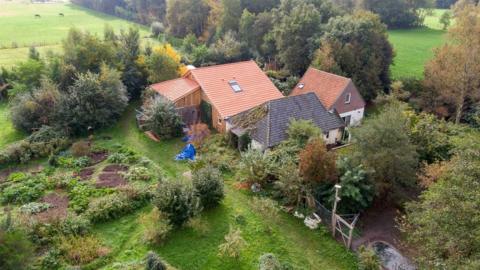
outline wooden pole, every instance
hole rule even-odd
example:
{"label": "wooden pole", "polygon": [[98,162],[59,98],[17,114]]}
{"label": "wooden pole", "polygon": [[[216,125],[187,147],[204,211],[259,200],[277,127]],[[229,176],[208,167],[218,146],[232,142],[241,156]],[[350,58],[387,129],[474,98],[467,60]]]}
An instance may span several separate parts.
{"label": "wooden pole", "polygon": [[338,196],[339,191],[341,188],[341,186],[337,184],[336,186],[335,184],[335,198],[332,213],[332,234],[335,239],[336,229],[336,216],[337,204],[340,200],[340,198]]}

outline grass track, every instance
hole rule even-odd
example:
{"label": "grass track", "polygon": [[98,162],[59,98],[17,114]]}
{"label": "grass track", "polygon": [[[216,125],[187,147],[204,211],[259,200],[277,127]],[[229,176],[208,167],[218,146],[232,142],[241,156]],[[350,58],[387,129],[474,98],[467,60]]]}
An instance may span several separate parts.
{"label": "grass track", "polygon": [[7,144],[11,143],[24,137],[24,134],[14,129],[14,128],[10,120],[9,110],[8,105],[6,102],[0,102],[0,150],[4,148]]}

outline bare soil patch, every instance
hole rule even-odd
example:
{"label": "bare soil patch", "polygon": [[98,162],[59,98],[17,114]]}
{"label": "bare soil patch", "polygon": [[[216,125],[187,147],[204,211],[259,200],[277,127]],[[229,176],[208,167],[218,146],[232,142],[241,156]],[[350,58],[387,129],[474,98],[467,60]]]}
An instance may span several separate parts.
{"label": "bare soil patch", "polygon": [[0,171],[0,183],[5,181],[10,175],[10,174],[18,172],[22,172],[36,174],[41,172],[44,168],[43,166],[39,165],[38,166],[23,168],[8,168]]}
{"label": "bare soil patch", "polygon": [[44,222],[48,222],[54,220],[62,219],[66,218],[68,213],[67,208],[68,208],[69,200],[67,196],[58,192],[54,192],[47,195],[43,197],[40,201],[52,205],[49,209],[43,212],[36,214],[35,217],[40,221]]}
{"label": "bare soil patch", "polygon": [[109,187],[113,188],[114,187],[123,186],[127,184],[127,182],[122,175],[116,172],[102,172],[104,173],[100,174],[98,179],[95,185],[98,187]]}
{"label": "bare soil patch", "polygon": [[107,159],[108,155],[108,153],[106,152],[93,152],[89,154],[89,158],[91,159],[93,165],[97,164]]}
{"label": "bare soil patch", "polygon": [[84,168],[77,173],[76,171],[73,175],[74,177],[78,177],[83,181],[91,179],[92,176],[95,172],[95,168],[93,167],[86,167],[88,168]]}
{"label": "bare soil patch", "polygon": [[124,165],[116,164],[110,164],[112,165],[107,165],[103,170],[103,172],[124,172],[128,171],[128,166]]}

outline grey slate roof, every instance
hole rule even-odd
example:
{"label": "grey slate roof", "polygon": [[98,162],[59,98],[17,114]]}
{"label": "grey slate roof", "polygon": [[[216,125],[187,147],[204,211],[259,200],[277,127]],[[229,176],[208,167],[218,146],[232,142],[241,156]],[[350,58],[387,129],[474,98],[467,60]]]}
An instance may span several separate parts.
{"label": "grey slate roof", "polygon": [[286,132],[291,119],[300,120],[311,120],[325,133],[329,131],[344,127],[344,121],[335,113],[328,112],[314,93],[309,93],[301,95],[285,97],[280,99],[273,100],[266,103],[268,111],[266,116],[257,122],[251,133],[251,137],[260,143],[267,147],[272,147],[287,139],[288,136]]}

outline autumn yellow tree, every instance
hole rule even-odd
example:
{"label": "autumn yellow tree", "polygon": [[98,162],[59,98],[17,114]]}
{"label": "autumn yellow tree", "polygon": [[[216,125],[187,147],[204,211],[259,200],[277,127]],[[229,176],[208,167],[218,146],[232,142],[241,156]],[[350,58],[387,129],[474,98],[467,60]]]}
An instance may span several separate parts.
{"label": "autumn yellow tree", "polygon": [[149,76],[148,80],[152,83],[159,82],[176,78],[185,74],[187,70],[185,66],[181,62],[181,56],[169,43],[160,45],[153,48],[152,53],[147,57],[146,62],[148,68]]}
{"label": "autumn yellow tree", "polygon": [[[438,113],[443,111],[444,116],[454,119],[456,123],[460,122],[466,107],[467,102],[475,103],[480,100],[480,62],[480,6],[472,3],[467,3],[463,2],[455,8],[456,23],[449,31],[449,42],[445,45],[435,51],[435,57],[425,65],[425,85],[428,91],[428,96],[426,99],[427,108]],[[446,110],[441,108],[446,106]]]}

